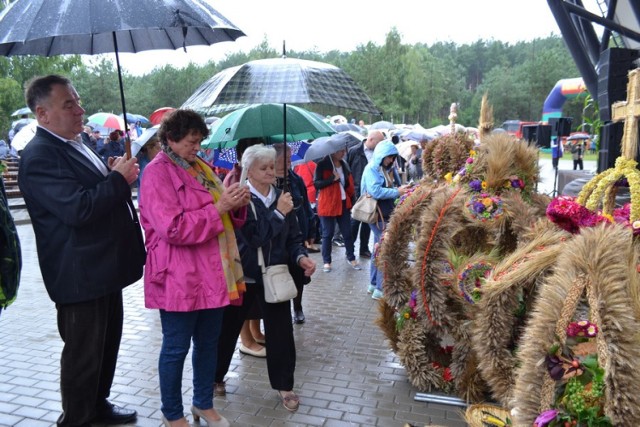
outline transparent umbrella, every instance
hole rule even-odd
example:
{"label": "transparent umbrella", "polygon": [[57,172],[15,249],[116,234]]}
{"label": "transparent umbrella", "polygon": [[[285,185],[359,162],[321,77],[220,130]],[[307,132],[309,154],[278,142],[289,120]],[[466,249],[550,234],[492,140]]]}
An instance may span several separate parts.
{"label": "transparent umbrella", "polygon": [[216,74],[198,88],[182,106],[207,114],[214,114],[239,108],[250,104],[271,103],[294,104],[321,104],[379,114],[379,111],[368,96],[348,74],[334,65],[313,61],[284,57],[251,61],[239,66],[228,68]]}
{"label": "transparent umbrella", "polygon": [[[215,114],[240,108],[252,104],[276,103],[285,104],[323,104],[376,114],[381,114],[368,96],[347,73],[332,64],[286,57],[283,45],[283,57],[251,61],[239,66],[228,68],[216,74],[198,88],[181,107],[190,108],[205,114]],[[287,113],[282,116],[283,128],[287,127]]]}

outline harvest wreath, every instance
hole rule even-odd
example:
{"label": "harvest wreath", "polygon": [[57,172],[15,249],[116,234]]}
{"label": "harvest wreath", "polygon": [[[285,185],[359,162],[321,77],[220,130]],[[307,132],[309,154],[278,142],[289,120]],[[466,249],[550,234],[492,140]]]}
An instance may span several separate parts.
{"label": "harvest wreath", "polygon": [[[563,410],[566,415],[568,408],[559,396],[564,394],[566,384],[558,384],[553,376],[559,371],[548,363],[553,362],[552,355],[561,361],[568,358],[557,350],[566,346],[571,323],[587,319],[598,327],[596,338],[597,368],[589,362],[589,369],[603,368],[604,395],[598,397],[598,408],[593,415],[607,417],[613,425],[640,425],[640,372],[637,368],[637,361],[640,357],[638,291],[639,279],[636,267],[639,256],[631,237],[631,229],[616,224],[602,225],[586,228],[566,242],[564,250],[559,252],[557,264],[562,266],[547,277],[542,284],[519,348],[519,361],[511,406],[515,426],[530,426],[546,410]],[[576,370],[587,368],[572,359],[569,364]]]}

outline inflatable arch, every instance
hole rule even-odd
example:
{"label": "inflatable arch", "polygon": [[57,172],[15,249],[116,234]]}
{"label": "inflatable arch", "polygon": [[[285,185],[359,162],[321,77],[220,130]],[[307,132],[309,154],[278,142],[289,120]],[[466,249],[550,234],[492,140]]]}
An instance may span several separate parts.
{"label": "inflatable arch", "polygon": [[570,79],[563,79],[559,80],[549,94],[544,103],[543,108],[542,122],[547,123],[550,118],[555,118],[562,117],[562,107],[567,99],[571,99],[584,94],[588,91],[582,78],[572,78]]}

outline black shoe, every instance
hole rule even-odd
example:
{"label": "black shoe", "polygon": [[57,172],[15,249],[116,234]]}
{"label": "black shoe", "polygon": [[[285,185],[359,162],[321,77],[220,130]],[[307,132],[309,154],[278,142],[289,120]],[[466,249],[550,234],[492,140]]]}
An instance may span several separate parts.
{"label": "black shoe", "polygon": [[361,251],[359,255],[362,258],[371,258],[371,252],[367,249],[368,250]]}
{"label": "black shoe", "polygon": [[294,313],[294,323],[297,324],[301,324],[305,323],[305,316],[302,310],[295,310]]}
{"label": "black shoe", "polygon": [[122,424],[127,424],[135,422],[137,417],[137,412],[134,410],[128,409],[118,406],[106,401],[103,409],[98,411],[98,414],[94,422],[111,425]]}
{"label": "black shoe", "polygon": [[340,247],[344,247],[345,245],[344,241],[341,239],[333,239],[333,241],[332,241],[334,245]]}

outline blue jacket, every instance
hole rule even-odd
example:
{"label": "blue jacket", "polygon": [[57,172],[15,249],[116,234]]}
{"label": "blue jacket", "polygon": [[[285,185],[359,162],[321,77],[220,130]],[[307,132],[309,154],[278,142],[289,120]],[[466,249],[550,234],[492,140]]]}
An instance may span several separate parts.
{"label": "blue jacket", "polygon": [[[400,193],[396,188],[388,187],[383,174],[382,165],[384,158],[390,155],[398,156],[399,153],[395,145],[389,140],[384,140],[378,144],[374,150],[373,156],[363,171],[360,189],[362,194],[367,193],[377,200],[385,221],[388,220],[395,206],[394,203],[395,199],[399,197]],[[389,176],[394,180],[393,162],[387,169]]]}

